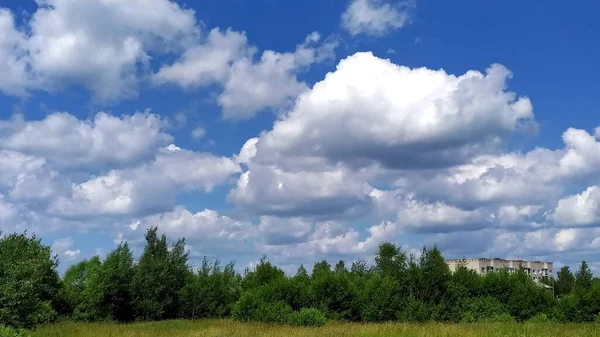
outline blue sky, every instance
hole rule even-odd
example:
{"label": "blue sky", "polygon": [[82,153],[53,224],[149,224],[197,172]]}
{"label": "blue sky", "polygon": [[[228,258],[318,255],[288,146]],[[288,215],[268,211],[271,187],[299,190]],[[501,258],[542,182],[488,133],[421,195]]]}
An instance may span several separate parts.
{"label": "blue sky", "polygon": [[76,261],[110,251],[118,241],[127,240],[139,251],[145,229],[156,224],[173,239],[185,235],[194,261],[204,256],[236,261],[241,269],[265,255],[291,272],[301,263],[369,258],[381,240],[392,240],[411,253],[436,242],[449,257],[492,256],[538,258],[574,265],[584,259],[596,262],[600,245],[600,137],[597,109],[600,47],[596,41],[598,4],[591,2],[491,2],[354,0],[238,1],[92,0],[5,1],[0,6],[0,231],[36,231],[59,255],[62,270]]}

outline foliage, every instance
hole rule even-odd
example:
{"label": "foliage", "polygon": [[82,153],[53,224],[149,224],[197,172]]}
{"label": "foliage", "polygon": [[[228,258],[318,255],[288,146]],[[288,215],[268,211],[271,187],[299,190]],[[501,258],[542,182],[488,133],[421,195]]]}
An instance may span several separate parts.
{"label": "foliage", "polygon": [[528,323],[545,323],[549,322],[549,319],[547,315],[543,313],[539,313],[527,320]]}
{"label": "foliage", "polygon": [[133,303],[139,318],[149,320],[175,318],[179,311],[179,292],[184,286],[189,270],[187,265],[188,255],[184,248],[185,240],[181,239],[176,242],[169,252],[166,235],[158,236],[156,226],[149,229],[146,235],[146,245],[133,275],[132,284]]}
{"label": "foliage", "polygon": [[29,337],[29,334],[25,331],[10,327],[0,325],[0,337]]}
{"label": "foliage", "polygon": [[235,305],[233,309],[233,317],[241,321],[252,321],[268,323],[287,323],[291,321],[292,310],[290,306],[280,301],[272,302],[266,301],[261,288],[253,291],[249,291],[243,294],[240,299]]}
{"label": "foliage", "polygon": [[589,291],[592,285],[593,275],[586,261],[582,261],[579,270],[575,274],[575,278],[573,288],[574,292],[581,296],[588,291]]}
{"label": "foliage", "polygon": [[131,285],[134,273],[134,266],[132,253],[127,243],[122,243],[116,249],[109,253],[102,265],[102,287],[103,293],[101,306],[107,310],[106,315],[110,318],[117,321],[125,322],[133,320],[133,306],[132,301],[133,297]]}
{"label": "foliage", "polygon": [[436,246],[425,248],[419,256],[407,255],[395,245],[386,241],[379,246],[371,267],[363,259],[353,262],[349,270],[341,260],[332,268],[328,261],[316,262],[310,274],[302,265],[292,278],[264,257],[252,270],[247,268],[243,276],[236,272],[234,262],[221,266],[219,261],[210,262],[205,258],[199,268],[190,268],[183,238],[169,247],[167,238],[154,227],[147,230],[145,246],[137,264],[127,243],[119,244],[103,261],[97,256],[70,266],[61,281],[56,271],[58,261],[50,255],[50,248],[45,246],[35,237],[15,234],[0,238],[0,319],[3,324],[17,328],[29,328],[54,320],[58,313],[67,319],[93,322],[109,320],[124,322],[139,320],[158,320],[180,318],[219,318],[232,317],[236,320],[304,326],[322,326],[326,319],[365,322],[395,321],[424,323],[431,322],[547,322],[593,322],[600,319],[600,279],[595,278],[584,260],[574,276],[568,268],[562,268],[555,283],[559,299],[552,297],[552,292],[536,283],[522,270],[515,272],[500,270],[481,275],[462,266],[451,273],[441,252]]}
{"label": "foliage", "polygon": [[568,266],[563,266],[557,274],[557,279],[554,285],[555,289],[555,294],[560,297],[567,294],[571,293],[573,286],[575,282],[575,277],[571,272]]}
{"label": "foliage", "polygon": [[238,300],[241,290],[239,275],[235,274],[234,263],[229,263],[222,271],[219,260],[211,264],[205,257],[201,267],[197,273],[190,272],[187,276],[185,283],[179,294],[181,305],[181,316],[189,318],[203,318],[224,317],[230,314],[233,304]]}
{"label": "foliage", "polygon": [[50,247],[42,245],[41,241],[34,235],[30,237],[25,234],[16,234],[0,237],[0,322],[5,325],[20,328],[30,328],[38,324],[49,322],[57,315],[52,305],[57,301],[60,282],[56,269],[58,262],[55,257],[51,256]]}
{"label": "foliage", "polygon": [[302,308],[299,312],[295,312],[291,317],[291,324],[295,326],[308,327],[319,327],[324,326],[326,322],[326,318],[324,314],[319,310],[315,308]]}

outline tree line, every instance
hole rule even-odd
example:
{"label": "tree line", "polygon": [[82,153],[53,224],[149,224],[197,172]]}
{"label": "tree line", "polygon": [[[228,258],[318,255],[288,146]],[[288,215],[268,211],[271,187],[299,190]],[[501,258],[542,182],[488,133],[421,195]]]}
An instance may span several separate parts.
{"label": "tree line", "polygon": [[84,321],[114,321],[123,322],[174,319],[222,318],[229,317],[243,321],[273,322],[305,326],[324,324],[326,320],[344,320],[362,322],[400,321],[407,322],[441,321],[446,322],[527,321],[589,322],[600,319],[600,279],[594,278],[586,262],[582,262],[575,275],[565,266],[558,273],[557,278],[544,281],[554,285],[553,290],[538,286],[524,271],[510,272],[501,269],[482,276],[462,266],[452,273],[438,247],[424,248],[420,257],[409,255],[390,242],[381,243],[371,266],[361,259],[347,266],[341,261],[332,267],[326,260],[315,263],[310,274],[302,265],[292,277],[263,257],[256,267],[241,274],[236,272],[233,262],[225,265],[205,259],[200,266],[191,268],[184,238],[168,245],[168,238],[155,227],[147,230],[145,247],[138,261],[134,261],[132,252],[127,243],[121,243],[102,260],[97,256],[70,266],[61,279],[57,273],[58,260],[36,235],[18,234],[0,236],[0,326],[27,328],[61,319]]}

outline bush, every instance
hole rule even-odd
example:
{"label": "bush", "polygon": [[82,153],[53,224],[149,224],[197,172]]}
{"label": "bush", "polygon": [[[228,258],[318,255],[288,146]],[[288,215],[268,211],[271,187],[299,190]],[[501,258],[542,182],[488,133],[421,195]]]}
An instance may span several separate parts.
{"label": "bush", "polygon": [[549,319],[547,315],[543,313],[539,313],[537,314],[526,321],[526,322],[531,323],[545,323],[549,322]]}
{"label": "bush", "polygon": [[324,314],[319,310],[315,308],[302,308],[299,312],[295,312],[291,317],[291,321],[290,324],[295,326],[308,327],[314,326],[319,327],[324,326],[326,322],[326,318]]}
{"label": "bush", "polygon": [[281,324],[290,322],[293,312],[290,306],[282,302],[276,302],[274,303],[264,303],[259,306],[257,311],[254,314],[253,321],[268,323],[279,323]]}
{"label": "bush", "polygon": [[483,320],[483,322],[500,323],[512,323],[516,322],[516,319],[514,317],[507,313],[503,313],[505,314],[500,314],[490,318]]}
{"label": "bush", "polygon": [[422,301],[415,298],[411,296],[408,300],[407,304],[404,309],[399,315],[399,320],[403,322],[416,322],[423,323],[431,320],[431,312],[426,304]]}
{"label": "bush", "polygon": [[503,305],[499,301],[494,298],[490,296],[480,297],[470,298],[466,300],[463,304],[463,309],[465,313],[461,319],[464,320],[467,313],[471,315],[474,322],[489,320],[498,317],[509,314]]}
{"label": "bush", "polygon": [[255,290],[244,293],[239,300],[234,306],[232,315],[236,319],[242,321],[252,321],[270,323],[288,323],[290,320],[293,313],[290,306],[280,301],[274,302],[266,302],[261,291]]}
{"label": "bush", "polygon": [[23,330],[19,330],[11,327],[0,326],[0,337],[27,337],[30,335]]}
{"label": "bush", "polygon": [[264,302],[264,300],[260,293],[256,290],[251,290],[242,294],[240,298],[234,305],[232,312],[232,316],[236,319],[242,321],[249,321],[253,320],[255,314],[258,309]]}
{"label": "bush", "polygon": [[472,323],[476,322],[476,319],[473,313],[469,311],[463,313],[460,322],[463,323]]}

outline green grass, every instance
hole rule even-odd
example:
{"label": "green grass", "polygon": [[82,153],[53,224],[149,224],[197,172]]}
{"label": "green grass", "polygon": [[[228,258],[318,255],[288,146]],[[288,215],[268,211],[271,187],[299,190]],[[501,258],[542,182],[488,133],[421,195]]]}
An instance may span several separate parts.
{"label": "green grass", "polygon": [[438,324],[434,323],[421,325],[396,323],[372,324],[363,324],[330,322],[323,328],[297,328],[275,325],[247,323],[241,323],[229,320],[199,320],[193,321],[175,320],[159,322],[139,323],[124,325],[105,323],[61,323],[40,327],[33,333],[34,337],[198,337],[253,337],[257,336],[272,337],[306,337],[311,336],[328,337],[351,336],[376,337],[448,337],[452,336],[471,337],[496,336],[517,337],[521,336],[533,337],[600,336],[600,324],[565,324],[545,323],[529,324],[509,323],[462,324]]}

